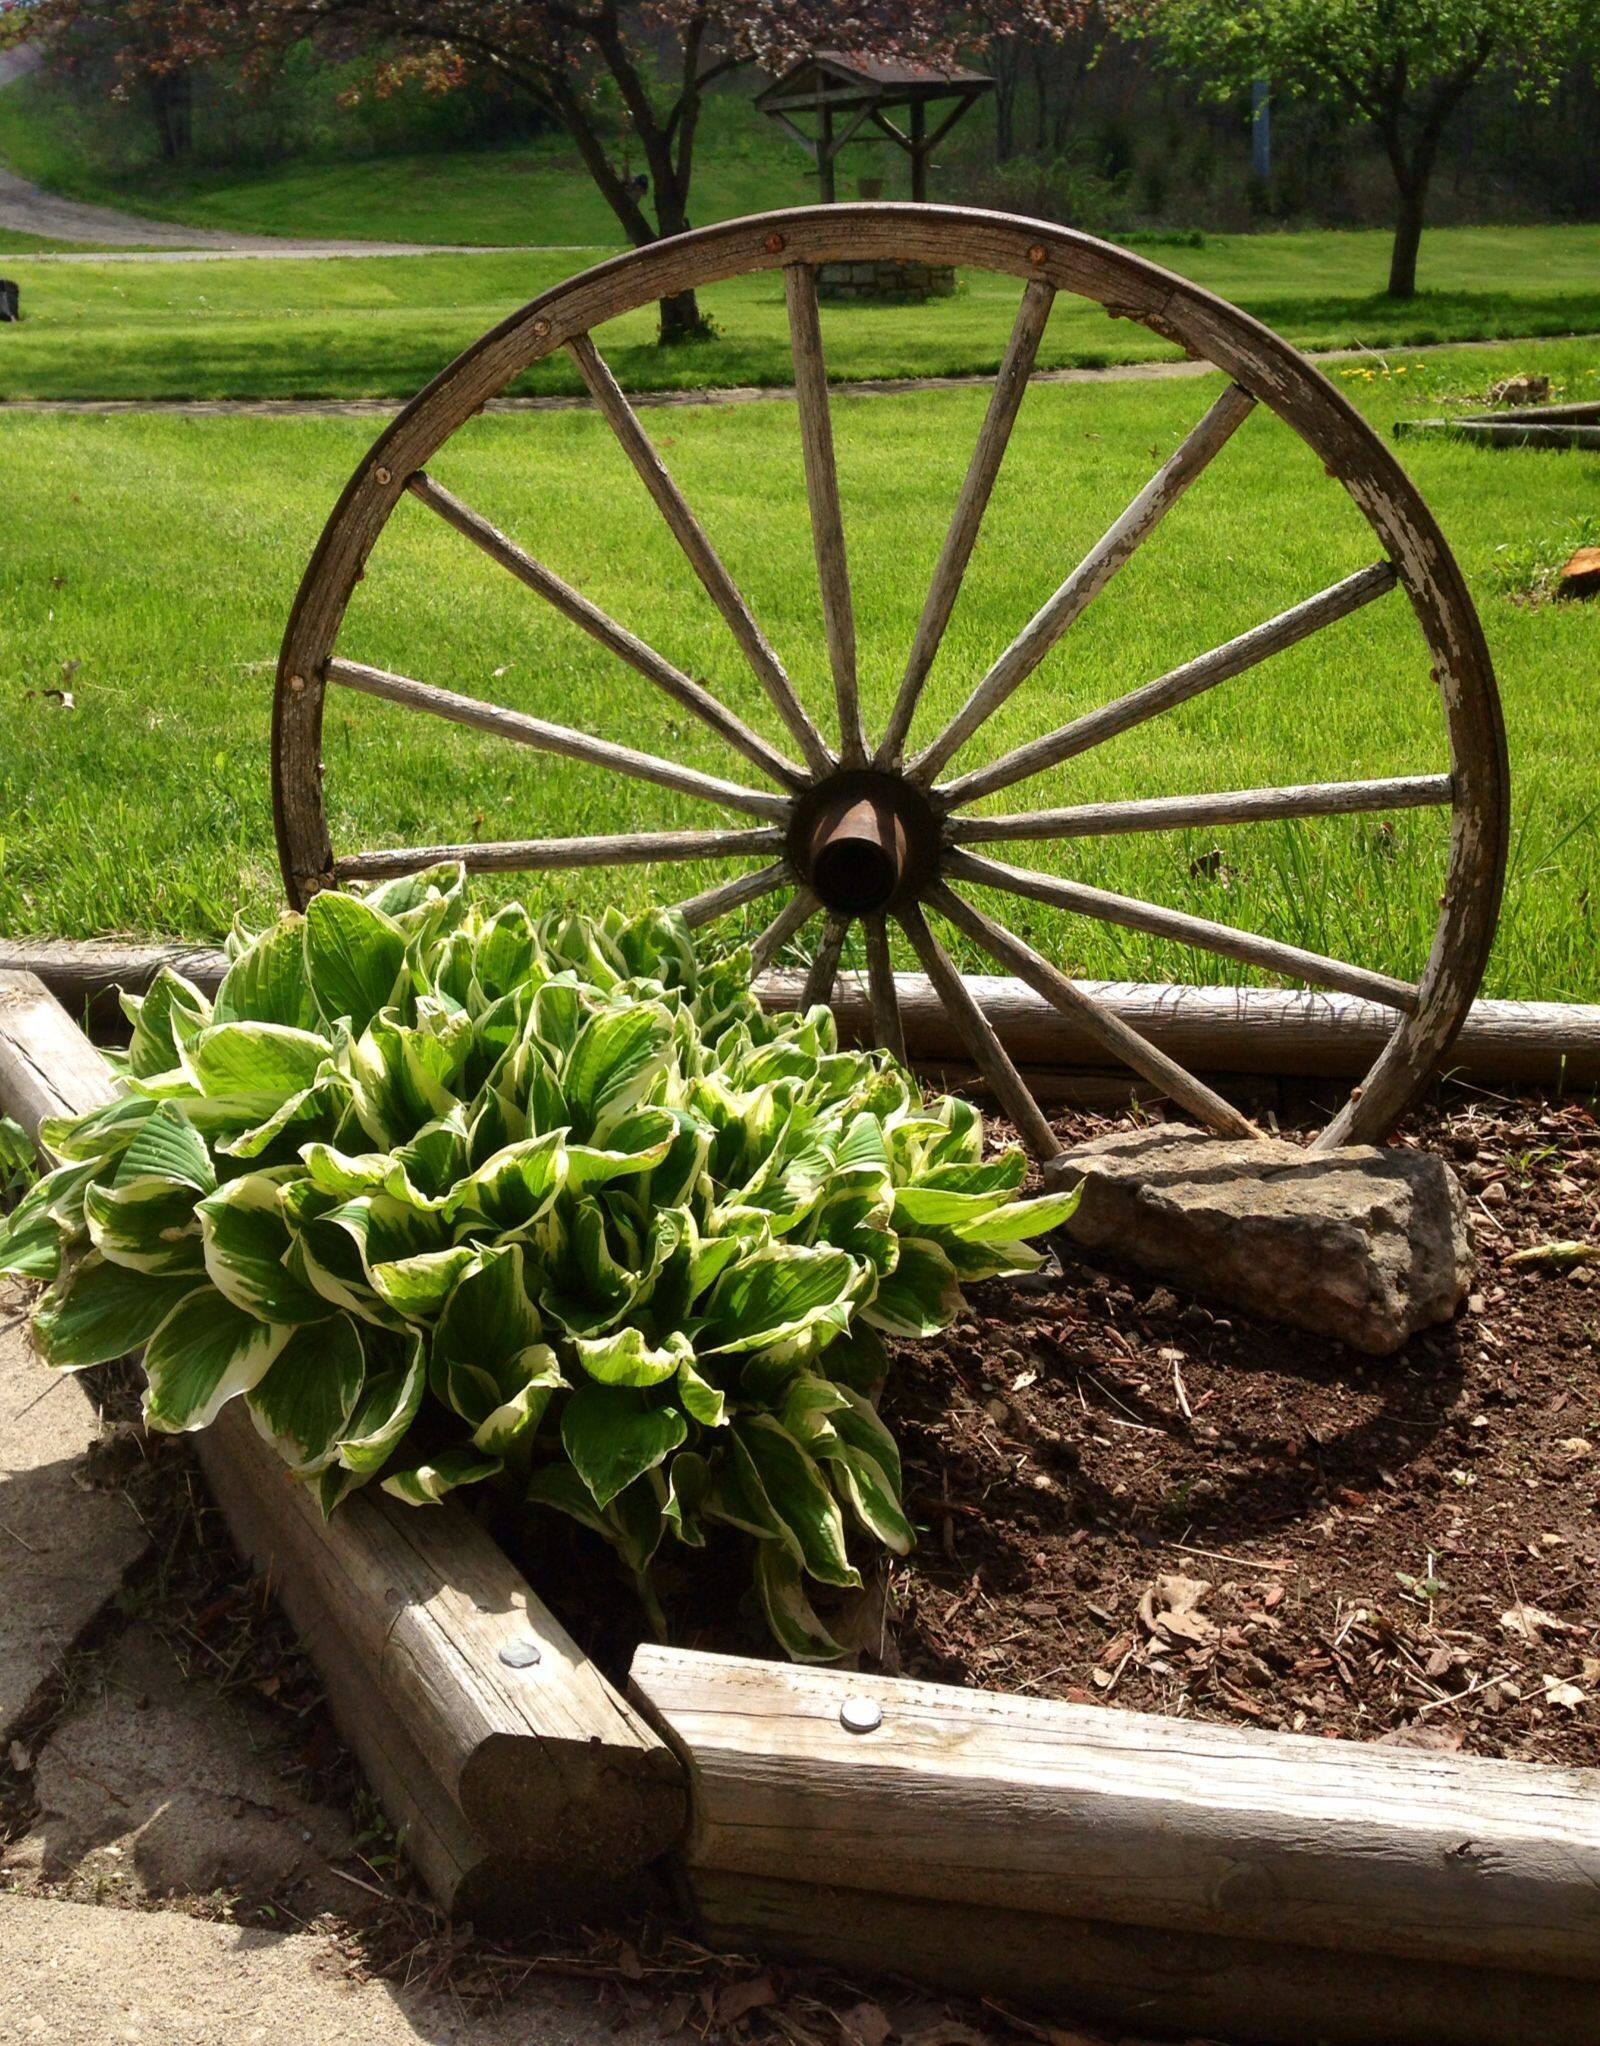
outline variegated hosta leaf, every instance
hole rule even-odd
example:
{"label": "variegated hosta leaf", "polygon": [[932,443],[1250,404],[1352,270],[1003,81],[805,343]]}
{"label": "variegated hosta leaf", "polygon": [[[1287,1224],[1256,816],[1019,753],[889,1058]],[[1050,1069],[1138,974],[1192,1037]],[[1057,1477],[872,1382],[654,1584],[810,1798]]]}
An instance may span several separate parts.
{"label": "variegated hosta leaf", "polygon": [[127,1059],[127,1071],[136,1079],[146,1079],[172,1071],[180,1065],[180,1048],[212,1019],[212,1005],[194,985],[168,968],[161,968],[145,996],[121,995],[121,1005],[133,1028]]}
{"label": "variegated hosta leaf", "polygon": [[112,1263],[93,1251],[76,1262],[53,1286],[35,1310],[33,1327],[45,1360],[59,1368],[75,1370],[115,1360],[147,1341],[178,1303],[203,1286],[200,1275],[154,1276]]}
{"label": "variegated hosta leaf", "polygon": [[845,1252],[824,1248],[784,1247],[745,1260],[725,1273],[713,1289],[705,1306],[703,1336],[696,1336],[696,1347],[703,1355],[759,1350],[794,1357],[812,1354],[846,1327],[864,1276],[862,1267]]}
{"label": "variegated hosta leaf", "polygon": [[643,1387],[661,1384],[678,1374],[682,1366],[693,1363],[693,1349],[687,1338],[675,1330],[660,1349],[650,1348],[640,1327],[631,1325],[597,1339],[574,1338],[573,1347],[579,1362],[588,1376],[605,1385]]}
{"label": "variegated hosta leaf", "polygon": [[320,1019],[307,968],[304,918],[286,913],[277,923],[246,944],[233,959],[217,993],[213,1012],[216,1023],[262,1021],[312,1031]]}
{"label": "variegated hosta leaf", "polygon": [[258,1384],[292,1334],[288,1326],[267,1324],[247,1314],[208,1287],[185,1296],[153,1333],[145,1350],[146,1391],[143,1408],[148,1427],[167,1432],[193,1431],[208,1426],[228,1400]]}
{"label": "variegated hosta leaf", "polygon": [[309,1088],[332,1049],[330,1041],[314,1032],[278,1024],[252,1021],[214,1025],[200,1032],[184,1052],[184,1068],[199,1091],[209,1099],[261,1105],[261,1114],[250,1119],[266,1119],[287,1099]]}
{"label": "variegated hosta leaf", "polygon": [[754,1562],[756,1588],[770,1629],[784,1652],[797,1662],[824,1662],[838,1659],[846,1652],[827,1631],[805,1594],[800,1566],[786,1549],[775,1542],[758,1542]]}
{"label": "variegated hosta leaf", "polygon": [[591,1382],[579,1387],[563,1405],[560,1436],[567,1455],[598,1506],[604,1507],[644,1472],[652,1470],[687,1439],[687,1422],[675,1407],[650,1403],[649,1394],[634,1389]]}
{"label": "variegated hosta leaf", "polygon": [[862,1580],[849,1559],[840,1507],[815,1461],[772,1415],[758,1413],[734,1422],[734,1433],[756,1471],[771,1508],[794,1536],[806,1571],[821,1582],[856,1588]]}
{"label": "variegated hosta leaf", "polygon": [[408,1504],[422,1506],[440,1503],[450,1491],[498,1476],[502,1467],[499,1459],[464,1449],[444,1449],[426,1462],[391,1475],[382,1481],[382,1491]]}
{"label": "variegated hosta leaf", "polygon": [[360,1334],[349,1316],[337,1315],[326,1321],[296,1329],[262,1378],[245,1396],[256,1426],[297,1476],[311,1476],[324,1470],[334,1461],[340,1441],[347,1433],[365,1378],[365,1361]]}
{"label": "variegated hosta leaf", "polygon": [[345,1019],[357,1038],[393,997],[404,961],[406,941],[401,925],[370,902],[328,889],[313,897],[304,920],[304,946],[308,978],[324,1023]]}
{"label": "variegated hosta leaf", "polygon": [[89,1184],[84,1191],[84,1212],[90,1239],[102,1256],[129,1269],[153,1275],[200,1274],[204,1268],[201,1228],[195,1208],[199,1197],[193,1185],[147,1175],[124,1185]]}
{"label": "variegated hosta leaf", "polygon": [[940,1332],[954,1321],[963,1304],[958,1277],[948,1254],[932,1241],[903,1237],[894,1270],[879,1280],[876,1292],[862,1311],[866,1322],[888,1334],[909,1338],[921,1338]]}
{"label": "variegated hosta leaf", "polygon": [[220,1294],[239,1309],[267,1323],[292,1325],[325,1320],[330,1310],[326,1298],[289,1266],[291,1232],[283,1213],[282,1180],[276,1173],[258,1172],[231,1181],[201,1202],[197,1211],[203,1235],[205,1270]]}

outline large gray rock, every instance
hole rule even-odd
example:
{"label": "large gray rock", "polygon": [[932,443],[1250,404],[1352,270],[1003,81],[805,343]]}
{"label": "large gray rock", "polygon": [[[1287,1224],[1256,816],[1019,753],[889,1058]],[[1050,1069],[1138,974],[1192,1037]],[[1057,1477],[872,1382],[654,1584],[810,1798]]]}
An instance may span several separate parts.
{"label": "large gray rock", "polygon": [[57,1671],[61,1658],[121,1588],[126,1575],[149,1545],[131,1505],[121,1496],[92,1488],[85,1474],[84,1456],[101,1428],[79,1382],[42,1364],[31,1348],[25,1322],[31,1294],[19,1285],[0,1284],[0,1493],[0,1753]]}
{"label": "large gray rock", "polygon": [[1073,1151],[1055,1167],[1067,1184],[1083,1178],[1083,1199],[1066,1233],[1082,1247],[1153,1275],[1188,1293],[1224,1302],[1246,1313],[1292,1324],[1373,1354],[1392,1353],[1419,1329],[1451,1319],[1469,1290],[1474,1258],[1464,1195],[1449,1168],[1431,1153],[1363,1147],[1313,1155],[1282,1141],[1223,1140],[1181,1125],[1161,1124],[1108,1136]]}

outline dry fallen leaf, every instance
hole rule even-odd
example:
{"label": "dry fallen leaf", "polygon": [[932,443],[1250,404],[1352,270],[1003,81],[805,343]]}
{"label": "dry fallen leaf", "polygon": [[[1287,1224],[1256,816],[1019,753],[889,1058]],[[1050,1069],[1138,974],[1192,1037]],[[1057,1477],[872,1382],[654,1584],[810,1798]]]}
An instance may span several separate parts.
{"label": "dry fallen leaf", "polygon": [[1577,1684],[1550,1676],[1542,1678],[1544,1700],[1547,1704],[1573,1710],[1581,1708],[1587,1701],[1587,1695]]}
{"label": "dry fallen leaf", "polygon": [[777,2001],[777,1993],[769,1976],[762,1975],[729,1985],[718,1993],[716,2000],[716,2016],[719,2023],[731,2024],[754,2010],[772,2005]]}
{"label": "dry fallen leaf", "polygon": [[1547,1634],[1562,1634],[1573,1631],[1568,1623],[1542,1610],[1520,1603],[1500,1614],[1499,1625],[1504,1632],[1536,1644]]}
{"label": "dry fallen leaf", "polygon": [[1211,1582],[1169,1572],[1157,1577],[1139,1600],[1139,1618],[1147,1632],[1165,1644],[1189,1647],[1206,1645],[1218,1638],[1219,1626],[1198,1609],[1212,1590]]}
{"label": "dry fallen leaf", "polygon": [[889,2016],[878,2003],[864,2000],[844,2011],[834,2013],[846,2046],[884,2046],[893,2029]]}

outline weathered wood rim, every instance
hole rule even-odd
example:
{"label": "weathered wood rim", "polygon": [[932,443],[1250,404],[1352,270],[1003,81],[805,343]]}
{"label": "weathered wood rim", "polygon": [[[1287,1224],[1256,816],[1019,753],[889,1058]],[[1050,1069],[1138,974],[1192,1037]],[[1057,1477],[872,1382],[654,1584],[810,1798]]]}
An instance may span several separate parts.
{"label": "weathered wood rim", "polygon": [[[321,793],[321,718],[325,683],[333,681],[782,823],[792,816],[797,796],[835,770],[866,768],[854,627],[813,274],[819,263],[918,258],[1011,275],[1026,282],[1013,333],[887,732],[871,763],[925,790],[949,823],[938,870],[891,910],[963,1024],[971,1053],[1037,1155],[1048,1161],[1054,1146],[1027,1088],[970,998],[922,913],[931,907],[1062,1012],[1094,1024],[1107,1053],[1165,1088],[1189,1113],[1235,1135],[1252,1129],[1234,1109],[1135,1034],[1096,1012],[1092,997],[948,885],[958,880],[1158,933],[1291,977],[1389,1003],[1399,1013],[1388,1041],[1319,1144],[1381,1140],[1426,1084],[1460,1028],[1479,984],[1493,937],[1508,844],[1507,753],[1489,656],[1466,586],[1435,521],[1393,456],[1333,385],[1259,322],[1144,258],[1059,226],[973,210],[920,205],[823,206],[722,224],[605,261],[539,297],[477,342],[384,431],[347,486],[309,564],[283,642],[274,712],[274,793],[281,863],[291,901],[397,854],[334,860]],[[1448,802],[1453,813],[1445,888],[1429,957],[1416,986],[1170,910],[1007,867],[968,850],[986,821],[954,818],[954,807],[1028,777],[1253,666],[1400,584],[1406,592],[1429,650],[1451,749],[1449,775],[1237,793],[1217,800],[1215,815],[1245,820]],[[937,771],[1033,668],[1258,402],[1295,431],[1362,512],[1380,542],[1383,557],[1368,568],[1115,702],[951,782],[936,784]],[[948,620],[1054,296],[1059,290],[1090,298],[1211,362],[1231,381],[1206,415],[932,743],[902,767],[899,752],[923,681]],[[795,353],[797,408],[839,731],[838,753],[822,737],[594,345],[590,331],[665,294],[759,271],[782,270]],[[426,476],[426,463],[482,405],[538,360],[564,346],[804,756],[803,768],[745,727],[700,685],[642,643]],[[407,489],[665,693],[693,711],[777,785],[770,794],[333,656],[346,609],[378,534]],[[764,964],[821,908],[831,909],[810,986],[826,1000],[842,940],[837,907],[822,902],[794,858],[707,891],[683,906],[696,923],[782,890],[788,896],[755,945]],[[1054,812],[1009,821],[1008,836],[1068,836],[1088,830],[1171,828],[1160,804],[1125,805],[1114,823]],[[881,910],[864,913],[875,1031],[891,1050],[902,1042]],[[644,834],[609,858],[654,858]],[[495,868],[517,863],[515,844],[493,848]],[[559,862],[534,844],[527,865]],[[596,861],[582,841],[568,864]]]}

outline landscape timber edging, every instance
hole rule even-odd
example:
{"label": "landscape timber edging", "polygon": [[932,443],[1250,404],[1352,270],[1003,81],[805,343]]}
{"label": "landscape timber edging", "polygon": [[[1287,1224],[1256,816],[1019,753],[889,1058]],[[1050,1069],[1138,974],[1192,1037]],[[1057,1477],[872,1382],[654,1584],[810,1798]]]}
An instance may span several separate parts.
{"label": "landscape timber edging", "polygon": [[636,1653],[630,1685],[688,1769],[692,1829],[680,1854],[706,1939],[855,1970],[871,1967],[1145,2035],[1174,2031],[1299,2046],[1311,2038],[1360,2046],[1588,2046],[1600,2033],[1600,1773],[1226,1726],[1150,1714],[649,1646]]}
{"label": "landscape timber edging", "polygon": [[[1198,1073],[1345,1080],[1365,1072],[1393,1029],[1393,1014],[1378,1004],[1342,994],[1265,987],[1083,981],[1084,988],[1163,1050]],[[1600,1004],[1484,1000],[1477,1002],[1441,1073],[1488,1085],[1540,1085],[1584,1089],[1600,1086]],[[164,965],[213,993],[227,965],[222,951],[194,945],[96,941],[0,941],[0,970],[35,974],[73,1013],[102,1024],[116,1017],[115,989],[141,993]],[[1103,1080],[1106,1052],[1019,981],[1000,976],[969,976],[969,983],[1017,1063],[1051,1073],[1089,1072]],[[924,974],[895,975],[909,1055],[916,1063],[965,1066],[971,1055]],[[847,1040],[870,1032],[870,1005],[862,976],[840,975],[834,1005]],[[793,1008],[799,1001],[804,976],[773,971],[757,982],[757,993],[769,1010]]]}

